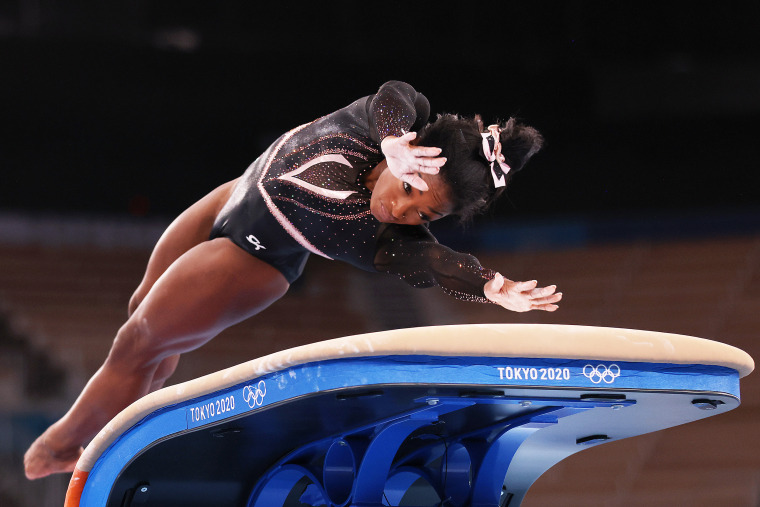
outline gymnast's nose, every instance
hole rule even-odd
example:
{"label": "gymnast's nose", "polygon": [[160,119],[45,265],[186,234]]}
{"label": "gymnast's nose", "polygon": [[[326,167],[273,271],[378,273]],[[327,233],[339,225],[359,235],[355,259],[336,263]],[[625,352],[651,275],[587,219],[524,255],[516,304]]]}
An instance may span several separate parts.
{"label": "gymnast's nose", "polygon": [[402,221],[406,218],[406,214],[409,207],[409,203],[402,201],[393,201],[393,208],[391,212],[392,215],[396,221]]}

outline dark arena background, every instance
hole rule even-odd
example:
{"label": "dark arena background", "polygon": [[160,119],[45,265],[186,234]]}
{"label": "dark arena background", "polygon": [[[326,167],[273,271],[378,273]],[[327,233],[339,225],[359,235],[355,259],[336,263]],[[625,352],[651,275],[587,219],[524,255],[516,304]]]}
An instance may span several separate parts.
{"label": "dark arena background", "polygon": [[[530,322],[622,327],[685,334],[725,342],[760,358],[760,5],[755,2],[309,2],[88,0],[12,0],[0,2],[0,436],[0,506],[62,506],[68,477],[56,476],[30,483],[23,478],[22,454],[33,439],[65,411],[105,356],[157,237],[175,216],[216,186],[238,176],[279,133],[342,107],[392,78],[409,82],[430,99],[433,113],[482,114],[486,123],[516,115],[545,134],[546,147],[512,182],[507,198],[465,230],[447,219],[430,227],[443,243],[473,254],[508,277],[557,284],[565,296],[559,312],[544,315],[511,313],[495,307],[455,301],[436,289],[414,290],[397,280],[368,274],[312,256],[302,280],[268,311],[227,331],[199,351],[187,354],[171,382],[179,382],[279,350],[323,339],[401,327],[484,322]],[[741,407],[727,415],[586,450],[553,467],[532,487],[524,506],[760,505],[760,385],[756,373],[744,380]]]}

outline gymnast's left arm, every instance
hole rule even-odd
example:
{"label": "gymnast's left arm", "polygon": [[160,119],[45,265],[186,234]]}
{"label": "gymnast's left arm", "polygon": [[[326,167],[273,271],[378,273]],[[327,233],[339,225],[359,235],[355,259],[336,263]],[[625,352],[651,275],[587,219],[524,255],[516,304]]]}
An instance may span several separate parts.
{"label": "gymnast's left arm", "polygon": [[562,294],[556,292],[556,286],[539,287],[536,280],[524,282],[513,281],[490,269],[484,268],[474,256],[458,252],[438,243],[426,227],[389,224],[379,232],[374,266],[378,271],[397,275],[413,286],[422,288],[438,285],[448,294],[463,300],[495,303],[511,311],[522,312],[533,310],[554,311],[558,309],[557,303],[561,300]]}
{"label": "gymnast's left arm", "polygon": [[379,144],[388,164],[388,168],[394,176],[423,191],[429,190],[427,185],[418,173],[436,174],[445,162],[445,158],[440,157],[441,149],[436,147],[415,146],[416,131],[424,126],[429,117],[430,107],[427,98],[408,84],[400,81],[385,82],[367,104],[367,110],[371,137]]}

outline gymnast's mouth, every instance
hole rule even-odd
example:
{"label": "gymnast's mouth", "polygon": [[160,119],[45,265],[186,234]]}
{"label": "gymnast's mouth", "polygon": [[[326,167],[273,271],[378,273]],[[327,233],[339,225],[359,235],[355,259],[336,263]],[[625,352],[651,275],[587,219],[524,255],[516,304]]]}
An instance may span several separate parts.
{"label": "gymnast's mouth", "polygon": [[394,223],[395,219],[387,209],[384,205],[382,201],[378,201],[379,203],[378,205],[379,209],[371,210],[374,217],[381,222],[388,223]]}

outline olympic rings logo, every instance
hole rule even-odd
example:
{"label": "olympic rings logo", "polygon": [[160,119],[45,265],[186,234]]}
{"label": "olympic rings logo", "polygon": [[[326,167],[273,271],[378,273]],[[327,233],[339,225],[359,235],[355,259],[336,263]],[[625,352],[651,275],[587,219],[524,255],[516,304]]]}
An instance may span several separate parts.
{"label": "olympic rings logo", "polygon": [[251,408],[262,405],[266,394],[266,386],[265,381],[261,380],[256,387],[249,386],[245,386],[243,390],[243,396],[244,400],[249,406]]}
{"label": "olympic rings logo", "polygon": [[621,371],[619,366],[615,364],[612,364],[608,366],[601,364],[595,366],[588,364],[583,367],[583,375],[589,379],[593,383],[598,384],[602,382],[602,381],[608,384],[612,384],[616,378],[620,376]]}

